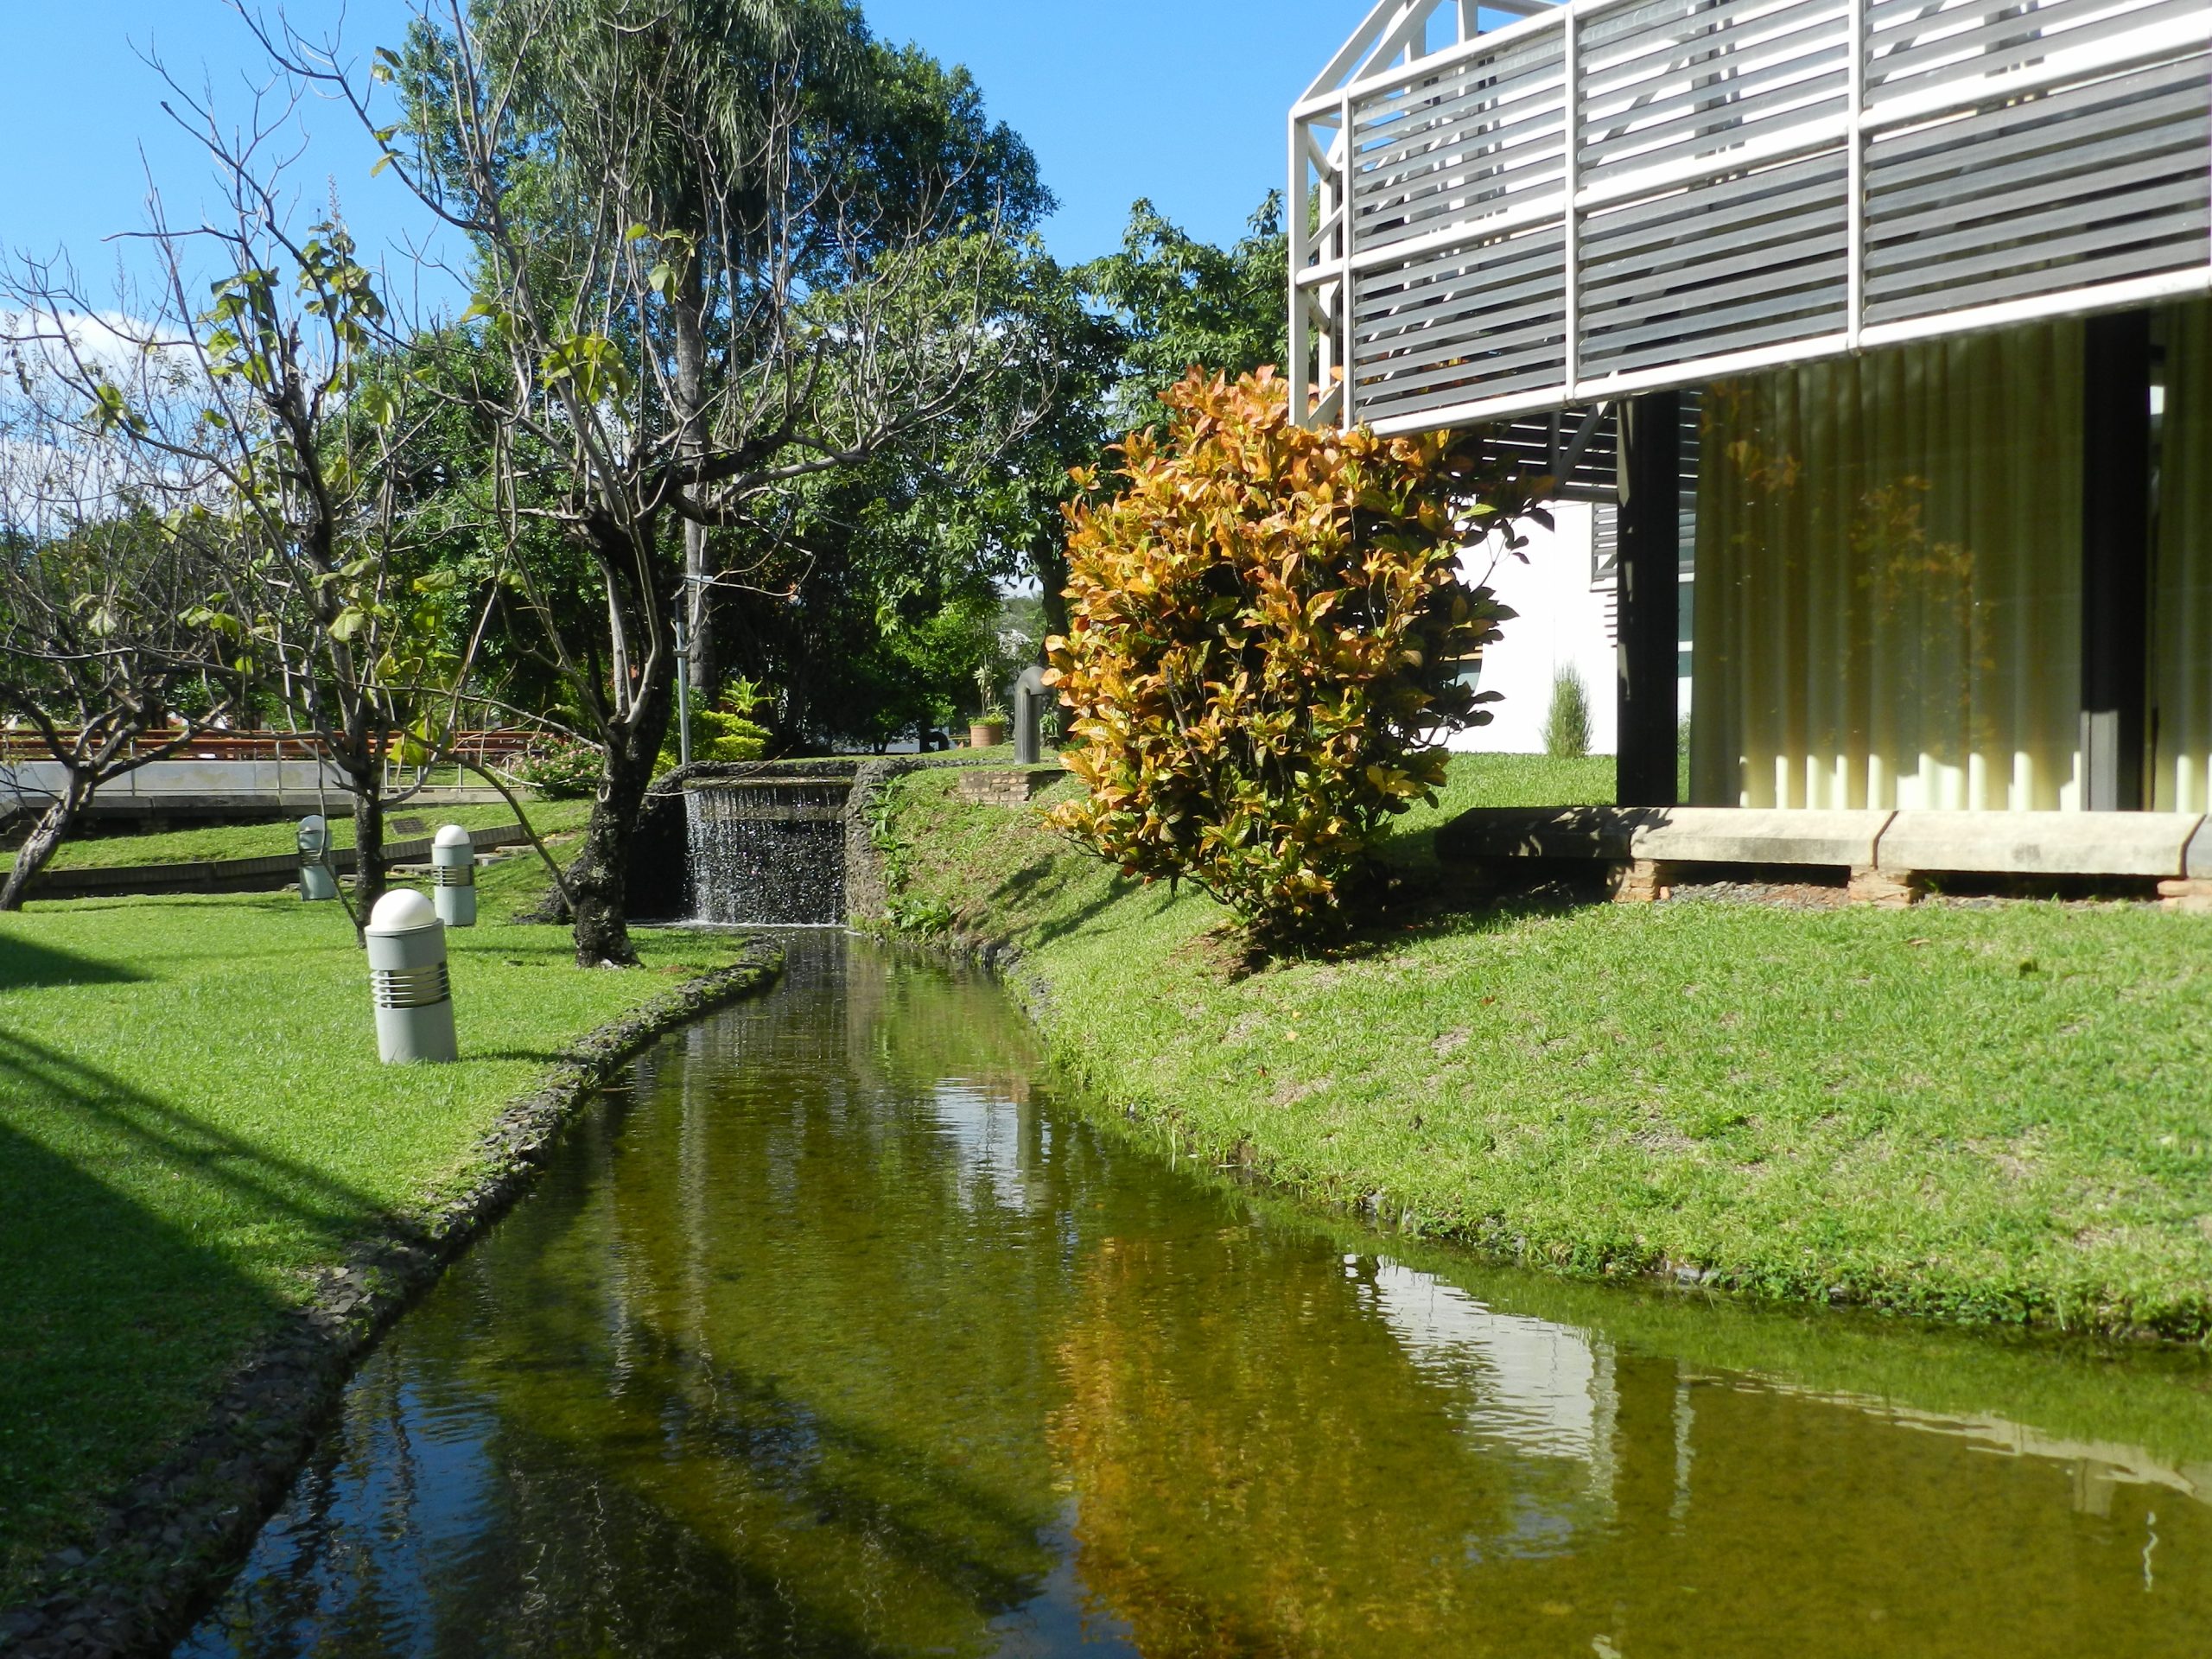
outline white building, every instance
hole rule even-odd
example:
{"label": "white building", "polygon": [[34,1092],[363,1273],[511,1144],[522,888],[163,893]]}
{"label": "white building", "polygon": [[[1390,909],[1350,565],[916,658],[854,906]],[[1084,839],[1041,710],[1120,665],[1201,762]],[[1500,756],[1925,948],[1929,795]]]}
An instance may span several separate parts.
{"label": "white building", "polygon": [[[1470,550],[1461,559],[1462,577],[1473,585],[1489,587],[1516,615],[1502,626],[1503,639],[1484,651],[1478,689],[1498,693],[1503,701],[1489,705],[1491,722],[1454,735],[1450,746],[1459,752],[1501,753],[1541,753],[1555,679],[1567,670],[1580,674],[1587,696],[1592,755],[1617,753],[1618,597],[1616,508],[1570,500],[1553,505],[1554,528],[1529,527],[1521,557],[1505,552],[1494,542]],[[1691,614],[1691,573],[1686,560],[1681,571],[1681,675],[1678,692],[1682,712],[1689,710],[1688,637]]]}

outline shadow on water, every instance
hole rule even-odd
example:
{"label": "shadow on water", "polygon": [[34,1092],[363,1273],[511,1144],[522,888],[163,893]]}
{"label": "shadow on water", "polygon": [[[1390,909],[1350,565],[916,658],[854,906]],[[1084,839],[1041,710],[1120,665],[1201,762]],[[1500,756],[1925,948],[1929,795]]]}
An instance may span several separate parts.
{"label": "shadow on water", "polygon": [[822,934],[796,936],[779,990],[684,1032],[640,1062],[634,1089],[571,1140],[547,1180],[407,1319],[351,1389],[342,1421],[188,1654],[389,1653],[1250,1656],[2196,1653],[2212,1609],[2212,1374],[2196,1355],[2107,1355],[1611,1292],[1503,1272],[1173,1169],[1051,1097],[1026,1028],[989,982]]}

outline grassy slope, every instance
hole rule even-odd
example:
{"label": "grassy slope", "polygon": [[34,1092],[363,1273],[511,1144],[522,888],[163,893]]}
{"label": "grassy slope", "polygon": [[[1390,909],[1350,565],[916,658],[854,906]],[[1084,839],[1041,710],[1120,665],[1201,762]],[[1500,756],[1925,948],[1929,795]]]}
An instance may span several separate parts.
{"label": "grassy slope", "polygon": [[[67,842],[56,852],[51,868],[83,868],[259,857],[292,852],[296,848],[296,818],[280,822],[219,825],[165,833],[80,837]],[[486,804],[445,807],[400,806],[387,817],[386,842],[417,839],[448,822],[474,830],[512,823],[516,815],[502,802]],[[543,836],[580,830],[588,819],[592,802],[586,800],[525,804],[533,827]],[[353,846],[353,823],[341,798],[331,820],[335,847]],[[418,818],[427,826],[423,832],[399,831],[390,827],[393,818]],[[15,852],[0,849],[0,871],[13,867]]]}
{"label": "grassy slope", "polygon": [[[1707,903],[1477,912],[1422,925],[1381,950],[1232,977],[1211,902],[1128,884],[1050,836],[1030,813],[956,803],[947,777],[909,779],[900,818],[910,893],[945,900],[962,931],[1013,941],[1046,990],[1039,1015],[1064,1061],[1109,1101],[1164,1122],[1211,1154],[1245,1154],[1291,1188],[1341,1200],[1370,1194],[1433,1229],[1581,1272],[1694,1263],[1764,1294],[1847,1298],[1947,1317],[2131,1326],[2202,1336],[2212,1325],[2212,939],[2204,922],[2134,906],[1808,912]],[[1548,798],[1560,785],[1546,763],[1485,756],[1458,763],[1451,804]],[[1414,838],[1441,813],[1405,822]]]}
{"label": "grassy slope", "polygon": [[644,936],[647,970],[628,974],[575,969],[565,931],[499,925],[543,888],[536,861],[517,858],[485,870],[480,888],[487,925],[453,936],[453,972],[465,1060],[449,1067],[386,1068],[377,1064],[363,959],[338,905],[304,906],[289,896],[86,900],[0,917],[0,1607],[9,1603],[31,1560],[75,1535],[93,1500],[188,1431],[218,1379],[351,1240],[461,1179],[481,1129],[572,1041],[730,953],[727,938],[678,934]]}

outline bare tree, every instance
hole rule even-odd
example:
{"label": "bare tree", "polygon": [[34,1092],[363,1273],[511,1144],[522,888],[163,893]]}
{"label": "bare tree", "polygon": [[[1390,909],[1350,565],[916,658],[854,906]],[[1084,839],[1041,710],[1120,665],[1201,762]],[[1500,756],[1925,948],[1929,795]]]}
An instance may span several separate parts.
{"label": "bare tree", "polygon": [[158,286],[101,314],[105,341],[88,342],[84,320],[93,312],[67,266],[26,260],[8,278],[13,349],[42,365],[60,447],[85,454],[104,447],[131,456],[151,506],[187,540],[223,548],[229,556],[198,565],[207,587],[183,608],[191,626],[226,638],[350,796],[355,831],[357,918],[384,891],[383,817],[396,796],[386,790],[387,762],[403,740],[435,748],[456,720],[479,627],[459,659],[444,643],[453,577],[427,562],[399,502],[396,460],[422,410],[407,378],[380,350],[390,327],[378,285],[335,213],[301,232],[283,181],[291,156],[278,152],[291,105],[257,106],[244,130],[226,130],[208,105],[173,85],[169,112],[200,141],[226,199],[221,222],[180,228],[166,221],[157,194],[143,241],[153,250]]}
{"label": "bare tree", "polygon": [[[385,148],[385,165],[471,244],[476,300],[463,320],[499,369],[472,389],[495,417],[497,474],[521,607],[536,618],[604,761],[594,814],[569,882],[580,962],[633,962],[624,915],[629,839],[667,728],[676,675],[675,620],[689,585],[743,582],[744,572],[698,569],[704,530],[744,525],[761,496],[906,443],[927,445],[934,423],[975,402],[1033,349],[1007,298],[1021,257],[945,177],[891,200],[841,141],[822,37],[776,19],[811,11],[856,29],[849,8],[719,0],[446,0],[421,12],[404,54],[381,50],[359,78],[332,46],[258,23],[267,48],[301,83],[350,101]],[[581,556],[596,590],[589,629],[575,627],[556,569],[530,556],[543,525]],[[1035,404],[1004,400],[1010,442],[1036,417]],[[378,82],[404,92],[400,119],[385,120]]]}
{"label": "bare tree", "polygon": [[36,365],[18,363],[10,378],[16,392],[0,404],[0,709],[17,740],[27,737],[35,764],[4,768],[17,808],[45,802],[0,890],[0,911],[20,910],[29,888],[105,785],[175,751],[231,709],[238,685],[219,637],[184,618],[197,605],[209,571],[203,545],[163,524],[128,477],[127,457],[54,442],[35,397]]}

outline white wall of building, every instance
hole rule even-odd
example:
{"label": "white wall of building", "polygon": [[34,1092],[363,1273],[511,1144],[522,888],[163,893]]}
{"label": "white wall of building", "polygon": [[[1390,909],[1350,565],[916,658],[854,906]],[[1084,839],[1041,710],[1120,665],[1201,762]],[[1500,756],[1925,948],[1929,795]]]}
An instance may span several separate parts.
{"label": "white wall of building", "polygon": [[1554,529],[1529,526],[1520,558],[1488,543],[1461,556],[1461,575],[1471,585],[1489,587],[1516,615],[1502,625],[1503,639],[1485,650],[1478,690],[1501,692],[1503,701],[1488,705],[1491,722],[1453,735],[1449,747],[1462,752],[1522,753],[1544,752],[1543,732],[1556,671],[1566,666],[1579,669],[1589,695],[1592,753],[1612,754],[1616,748],[1616,652],[1610,623],[1613,594],[1592,587],[1595,508],[1581,502],[1554,505]]}

